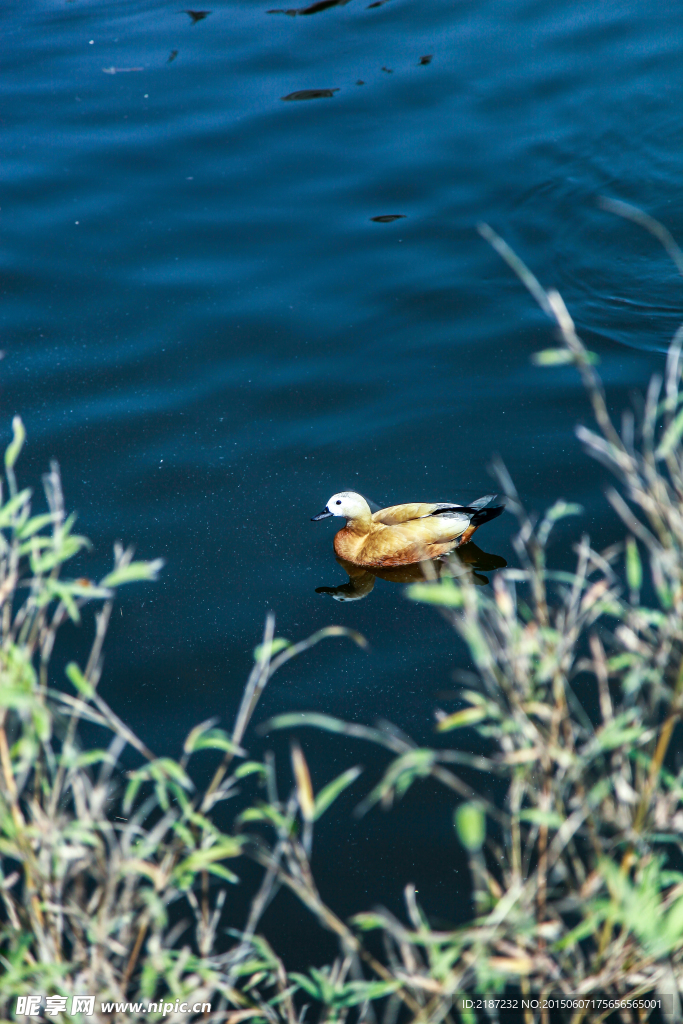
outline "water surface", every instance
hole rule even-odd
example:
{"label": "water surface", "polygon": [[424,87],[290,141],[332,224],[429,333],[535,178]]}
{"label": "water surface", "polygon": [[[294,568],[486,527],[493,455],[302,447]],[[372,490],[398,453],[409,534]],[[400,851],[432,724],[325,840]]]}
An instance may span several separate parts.
{"label": "water surface", "polygon": [[[583,336],[598,353],[611,402],[619,409],[657,367],[681,316],[681,283],[654,239],[597,208],[603,193],[643,206],[683,239],[680,13],[658,3],[490,2],[393,0],[376,7],[357,0],[304,16],[266,13],[270,3],[213,1],[210,14],[197,21],[166,0],[46,0],[3,5],[1,252],[3,361],[0,376],[6,435],[12,413],[20,412],[30,435],[22,470],[33,483],[53,456],[61,462],[68,502],[95,545],[91,570],[105,569],[114,539],[135,542],[139,556],[167,558],[162,583],[123,595],[109,641],[103,693],[155,751],[175,754],[189,726],[216,713],[230,722],[268,608],[277,614],[279,634],[295,639],[333,621],[359,629],[372,643],[367,654],[337,639],[317,648],[275,680],[256,718],[291,709],[320,710],[367,723],[383,715],[422,740],[431,740],[434,706],[468,656],[436,613],[405,601],[402,586],[378,579],[367,600],[336,604],[317,590],[347,581],[331,554],[333,524],[309,522],[336,490],[353,487],[385,505],[407,500],[469,501],[492,489],[486,467],[494,451],[503,457],[527,505],[539,510],[559,496],[583,503],[585,514],[559,529],[553,557],[564,563],[579,532],[588,530],[599,547],[620,533],[602,495],[603,473],[581,451],[572,429],[589,411],[573,369],[535,369],[529,354],[554,342],[552,327],[474,227],[486,220],[514,246],[545,284],[559,287]],[[463,905],[448,803],[425,786],[388,818],[376,813],[361,823],[324,825],[316,864],[323,890],[344,914],[379,900],[398,908],[401,886],[413,880],[433,917],[457,921]],[[368,752],[305,735],[317,786],[356,759],[368,764],[367,788],[382,762]],[[507,514],[476,534],[483,550],[513,560]],[[295,910],[273,906],[271,926],[286,932]],[[305,89],[329,92],[316,98],[282,102]],[[86,637],[73,631],[69,649],[79,651]]]}

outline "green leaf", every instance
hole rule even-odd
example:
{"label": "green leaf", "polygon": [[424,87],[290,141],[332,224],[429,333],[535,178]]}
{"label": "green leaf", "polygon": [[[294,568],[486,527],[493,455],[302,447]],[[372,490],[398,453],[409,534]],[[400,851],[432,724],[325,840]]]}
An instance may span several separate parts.
{"label": "green leaf", "polygon": [[309,995],[314,998],[318,999],[320,998],[318,985],[306,976],[295,972],[290,972],[289,977],[301,988]]}
{"label": "green leaf", "polygon": [[20,543],[19,548],[20,555],[31,554],[38,554],[42,551],[53,548],[54,542],[53,536],[32,536],[34,537]]}
{"label": "green leaf", "polygon": [[128,813],[133,805],[138,792],[144,780],[140,774],[135,774],[129,783],[126,789],[123,804],[124,813]]}
{"label": "green leaf", "polygon": [[376,981],[372,982],[360,981],[351,981],[345,985],[338,997],[334,1000],[336,1005],[349,1006],[356,1006],[367,1001],[381,998],[398,990],[402,986],[400,981]]}
{"label": "green leaf", "polygon": [[[551,348],[536,352],[530,357],[533,364],[540,366],[552,366],[572,364],[576,361],[574,356],[568,349],[562,348]],[[594,365],[600,362],[599,355],[586,349],[585,354],[585,358],[588,363]]]}
{"label": "green leaf", "polygon": [[644,726],[639,724],[632,725],[633,717],[633,712],[626,712],[611,720],[598,730],[595,736],[595,741],[600,750],[613,750],[621,746],[629,747],[642,737],[646,730]]}
{"label": "green leaf", "polygon": [[662,459],[668,456],[678,444],[683,432],[683,408],[675,418],[663,434],[659,445],[655,453],[656,458]]}
{"label": "green leaf", "polygon": [[352,923],[364,931],[369,931],[379,929],[386,930],[388,922],[386,917],[380,914],[367,912],[361,912],[351,918]]}
{"label": "green leaf", "polygon": [[592,786],[588,793],[586,801],[591,808],[597,808],[600,804],[611,791],[612,785],[610,777],[601,778],[601,779]]}
{"label": "green leaf", "polygon": [[[112,595],[111,591],[91,583],[86,578],[74,581],[58,581],[59,594],[65,592],[72,596],[77,598],[94,599],[109,599]],[[56,581],[48,580],[45,585],[49,588],[53,586]]]}
{"label": "green leaf", "polygon": [[416,601],[449,607],[462,607],[463,599],[462,589],[446,577],[438,583],[418,583],[410,585],[406,590],[408,598]]}
{"label": "green leaf", "polygon": [[253,774],[258,773],[264,778],[267,776],[267,768],[262,763],[250,761],[239,766],[236,770],[234,774],[236,778],[241,779]]}
{"label": "green leaf", "polygon": [[545,518],[552,522],[555,522],[564,517],[572,515],[579,515],[583,513],[583,507],[577,503],[567,502],[563,499],[558,499],[545,514]]}
{"label": "green leaf", "polygon": [[11,470],[16,462],[25,441],[26,433],[22,420],[19,416],[15,416],[12,421],[13,439],[5,451],[5,465],[6,469]]}
{"label": "green leaf", "polygon": [[548,540],[551,531],[555,523],[562,518],[572,515],[580,515],[583,511],[583,507],[575,503],[568,503],[563,499],[559,499],[547,510],[543,519],[538,529],[538,539],[541,546],[545,546]]}
{"label": "green leaf", "polygon": [[580,942],[592,935],[597,935],[598,931],[608,912],[609,903],[603,901],[593,901],[592,907],[593,911],[579,924],[554,944],[553,948],[558,950],[571,949]]}
{"label": "green leaf", "polygon": [[224,730],[215,729],[209,731],[197,739],[193,749],[195,751],[203,749],[217,749],[232,753],[236,755],[244,754],[244,750],[232,742]]}
{"label": "green leaf", "polygon": [[437,758],[437,752],[433,750],[424,748],[414,748],[401,755],[391,762],[380,781],[356,809],[356,815],[362,815],[380,800],[384,801],[393,799],[393,795],[400,797],[405,793],[416,780],[427,777],[430,773]]}
{"label": "green leaf", "polygon": [[164,559],[157,559],[152,561],[142,562],[144,561],[133,562],[128,565],[115,569],[101,581],[100,586],[114,588],[128,583],[140,581],[155,581],[164,564]]}
{"label": "green leaf", "polygon": [[196,849],[196,843],[192,832],[185,824],[179,821],[175,821],[172,826],[173,830],[183,841],[188,849],[192,850]]}
{"label": "green leaf", "polygon": [[351,785],[359,776],[362,772],[362,768],[357,766],[347,770],[325,786],[318,794],[315,798],[313,820],[317,821],[343,791]]}
{"label": "green leaf", "polygon": [[209,873],[221,878],[226,881],[230,882],[232,884],[238,884],[240,880],[238,876],[222,865],[213,863],[207,869]]}
{"label": "green leaf", "polygon": [[216,718],[212,718],[207,720],[206,720],[194,727],[187,736],[183,746],[184,753],[189,754],[194,750],[196,739],[203,733],[211,728],[219,720]]}
{"label": "green leaf", "polygon": [[22,507],[29,501],[32,493],[31,489],[26,489],[9,500],[0,510],[0,529],[12,525],[14,518]]}
{"label": "green leaf", "polygon": [[124,806],[127,812],[132,805],[140,786],[144,782],[153,781],[155,785],[155,790],[159,804],[165,811],[169,809],[169,792],[174,796],[183,809],[187,809],[187,801],[182,790],[194,790],[194,785],[181,766],[170,758],[157,758],[136,771],[129,773],[131,780],[127,788],[124,800]]}
{"label": "green leaf", "polygon": [[240,824],[252,821],[262,821],[270,823],[279,830],[284,831],[288,831],[291,825],[287,818],[281,814],[270,804],[263,803],[256,807],[248,808],[238,816],[237,821]]}
{"label": "green leaf", "polygon": [[51,546],[43,556],[31,556],[30,561],[32,572],[36,575],[46,574],[59,565],[67,561],[79,553],[82,549],[90,546],[90,541],[86,537],[75,535],[63,537],[61,544],[57,546]]}
{"label": "green leaf", "polygon": [[293,712],[275,716],[266,722],[262,730],[267,731],[308,726],[342,734],[346,734],[348,727],[347,723],[332,716],[318,713]]}
{"label": "green leaf", "polygon": [[556,830],[560,828],[564,820],[557,812],[549,811],[544,811],[538,808],[528,808],[523,810],[519,814],[520,820],[527,821],[536,825],[543,825]]}
{"label": "green leaf", "polygon": [[80,614],[77,606],[69,586],[54,579],[49,579],[45,581],[45,596],[56,599],[63,604],[72,622],[80,625]]}
{"label": "green leaf", "polygon": [[634,537],[628,537],[626,544],[626,574],[629,587],[631,591],[639,591],[642,584],[642,565],[638,550],[637,544]]}
{"label": "green leaf", "polygon": [[530,360],[536,365],[543,366],[566,365],[574,362],[574,357],[568,349],[564,348],[550,348],[533,353]]}
{"label": "green leaf", "polygon": [[436,731],[443,732],[472,725],[488,717],[488,713],[486,708],[482,706],[476,707],[469,707],[449,715],[440,720],[437,724]]}
{"label": "green leaf", "polygon": [[176,867],[173,872],[173,876],[178,878],[193,874],[205,869],[209,869],[217,863],[222,860],[239,856],[242,851],[242,843],[235,839],[223,839],[221,842],[207,848],[193,851],[182,861]]}
{"label": "green leaf", "polygon": [[167,785],[169,791],[173,794],[181,809],[184,815],[190,810],[190,806],[185,789],[173,780],[168,780]]}
{"label": "green leaf", "polygon": [[478,803],[470,802],[459,806],[455,813],[454,820],[457,833],[461,843],[470,852],[475,852],[481,849],[486,835],[486,823],[484,811]]}
{"label": "green leaf", "polygon": [[[270,659],[277,653],[284,649],[292,646],[292,643],[287,639],[280,637],[276,637],[270,642],[268,654],[268,659]],[[255,661],[261,660],[264,655],[266,645],[260,644],[254,648],[253,656]]]}
{"label": "green leaf", "polygon": [[45,513],[30,518],[18,532],[17,537],[23,540],[31,537],[38,532],[55,521],[55,517],[54,513]]}
{"label": "green leaf", "polygon": [[279,715],[269,720],[257,729],[261,734],[269,731],[297,727],[312,727],[348,736],[366,739],[394,749],[394,745],[387,741],[387,736],[381,730],[370,728],[353,723],[346,722],[329,715],[317,713],[298,712]]}
{"label": "green leaf", "polygon": [[73,762],[74,767],[81,767],[103,762],[105,763],[114,764],[111,754],[106,750],[89,750],[78,755]]}
{"label": "green leaf", "polygon": [[81,695],[89,699],[93,697],[95,690],[92,684],[86,678],[83,674],[79,666],[75,662],[71,662],[66,666],[65,673],[76,689]]}
{"label": "green leaf", "polygon": [[236,819],[238,824],[240,824],[257,821],[272,821],[272,815],[268,815],[263,808],[250,807],[244,810]]}
{"label": "green leaf", "polygon": [[207,729],[198,732],[194,730],[189,734],[184,746],[184,752],[189,753],[204,749],[217,749],[232,753],[236,755],[244,754],[244,752],[240,747],[233,743],[226,732],[220,729]]}
{"label": "green leaf", "polygon": [[611,673],[621,672],[626,669],[642,660],[642,656],[635,652],[624,652],[606,660],[609,669]]}
{"label": "green leaf", "polygon": [[194,785],[192,781],[181,766],[175,761],[169,758],[159,758],[149,764],[150,773],[156,778],[167,777],[177,782],[185,789],[189,791],[194,790]]}
{"label": "green leaf", "polygon": [[45,742],[49,739],[51,731],[52,719],[49,711],[43,704],[35,703],[31,710],[31,715],[36,733],[41,741]]}

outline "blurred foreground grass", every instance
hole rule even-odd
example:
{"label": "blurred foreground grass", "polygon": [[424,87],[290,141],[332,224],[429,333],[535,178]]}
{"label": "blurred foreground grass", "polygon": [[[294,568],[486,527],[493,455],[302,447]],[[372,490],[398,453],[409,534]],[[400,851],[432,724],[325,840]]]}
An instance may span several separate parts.
{"label": "blurred foreground grass", "polygon": [[[546,291],[489,227],[480,228],[558,325],[559,347],[537,355],[539,365],[573,363],[583,376],[597,429],[578,428],[579,439],[616,479],[606,495],[626,529],[624,542],[598,553],[585,535],[576,546],[576,569],[571,575],[546,568],[545,548],[555,521],[579,508],[560,500],[538,520],[527,514],[502,464],[495,469],[520,526],[515,541],[520,567],[497,572],[490,592],[461,580],[426,581],[409,588],[409,597],[434,604],[467,643],[475,671],[455,713],[436,712],[436,731],[453,736],[451,747],[420,748],[394,729],[346,722],[321,714],[277,716],[261,731],[309,727],[378,744],[391,756],[383,776],[361,801],[359,812],[391,804],[427,775],[444,785],[444,806],[469,857],[473,899],[469,923],[452,931],[434,930],[408,885],[403,920],[378,907],[345,922],[322,900],[309,866],[316,822],[361,772],[352,766],[316,794],[299,740],[291,740],[291,793],[278,796],[273,756],[252,761],[243,745],[260,696],[275,670],[326,637],[345,635],[363,646],[362,636],[333,626],[295,645],[276,637],[270,616],[231,732],[208,720],[189,731],[180,760],[155,756],[98,695],[103,645],[117,586],[156,577],[162,564],[133,562],[131,551],[116,547],[113,570],[100,581],[62,579],[62,567],[87,544],[66,517],[56,465],[44,479],[49,512],[32,516],[30,491],[17,489],[14,468],[24,437],[18,418],[5,459],[8,492],[0,506],[0,1008],[14,1018],[18,996],[36,993],[68,1000],[49,1020],[87,1018],[71,1011],[73,995],[95,995],[94,1020],[156,1020],[164,1013],[148,1002],[211,1003],[196,1019],[281,1023],[354,1020],[429,1024],[475,1019],[454,998],[466,992],[635,996],[668,993],[680,1018],[678,993],[683,991],[683,770],[675,769],[674,742],[683,707],[683,398],[680,393],[682,328],[671,343],[664,378],[651,380],[640,423],[627,411],[618,431],[609,414],[598,375],[558,293]],[[259,930],[263,911],[284,886],[311,912],[311,927],[334,933],[340,948],[335,962],[295,974]],[[68,665],[64,690],[50,677],[49,664],[58,628],[91,600],[98,603],[94,641],[86,666]],[[229,895],[243,857],[262,865],[262,878],[244,922],[233,920]],[[505,798],[494,804],[460,777],[458,765],[498,780]],[[658,234],[683,272],[683,256],[661,226],[620,203],[616,210]],[[216,768],[208,786],[198,790],[193,755],[212,750]],[[214,808],[240,794],[241,809],[226,832],[215,823]],[[79,722],[95,723],[106,738],[101,749],[84,749],[79,740]],[[599,713],[591,718],[576,696],[575,683],[594,689]],[[563,1019],[600,1021],[606,1013],[573,1009]],[[486,754],[472,755],[464,728],[479,733]],[[125,772],[120,761],[126,747],[135,751],[140,768]],[[102,1011],[102,1000],[141,1004],[134,1010]],[[626,1009],[621,1020],[646,1020],[649,1012]],[[644,585],[656,596],[651,608],[640,600]],[[166,1018],[189,1017],[173,1008]]]}

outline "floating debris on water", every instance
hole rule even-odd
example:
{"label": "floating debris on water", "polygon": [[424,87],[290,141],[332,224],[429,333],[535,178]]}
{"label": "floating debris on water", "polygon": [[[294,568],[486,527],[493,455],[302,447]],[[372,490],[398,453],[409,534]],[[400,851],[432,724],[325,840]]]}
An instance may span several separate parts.
{"label": "floating debris on water", "polygon": [[381,215],[369,218],[371,221],[379,223],[390,223],[398,219],[405,219],[407,215],[395,214],[390,215]]}
{"label": "floating debris on water", "polygon": [[342,6],[349,2],[349,0],[316,0],[318,1],[306,7],[291,9],[270,9],[265,13],[274,14],[286,14],[291,16],[298,15],[310,15],[315,14],[336,6]]}
{"label": "floating debris on water", "polygon": [[332,98],[336,92],[340,91],[338,87],[331,89],[309,89],[296,91],[280,98],[284,101],[309,100],[319,98]]}
{"label": "floating debris on water", "polygon": [[176,49],[172,50],[168,58],[167,63],[170,63],[174,61],[178,55],[179,50]]}
{"label": "floating debris on water", "polygon": [[433,55],[426,55],[421,57],[419,61],[419,65],[426,65],[430,64],[433,58]]}
{"label": "floating debris on water", "polygon": [[108,68],[103,68],[102,71],[107,74],[113,75],[119,73],[140,72],[145,69],[142,67],[127,67],[121,68],[112,66]]}
{"label": "floating debris on water", "polygon": [[391,69],[385,66],[382,66],[381,70],[389,74],[393,73],[393,69]]}
{"label": "floating debris on water", "polygon": [[357,80],[355,84],[358,86],[361,86],[365,84],[364,80],[359,80],[361,79]]}
{"label": "floating debris on water", "polygon": [[193,25],[209,16],[213,12],[208,10],[204,11],[197,11],[188,9],[183,11],[182,13],[186,13],[192,20]]}
{"label": "floating debris on water", "polygon": [[301,15],[311,15],[325,10],[335,6],[342,6],[349,2],[346,0],[316,0],[318,1],[306,7],[298,9],[298,13]]}

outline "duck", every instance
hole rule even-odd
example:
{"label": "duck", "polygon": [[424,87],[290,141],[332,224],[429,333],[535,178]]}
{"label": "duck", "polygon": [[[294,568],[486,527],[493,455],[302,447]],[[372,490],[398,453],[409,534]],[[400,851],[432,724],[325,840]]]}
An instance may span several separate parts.
{"label": "duck", "polygon": [[491,505],[498,495],[488,494],[466,506],[451,502],[398,504],[373,511],[365,497],[355,491],[343,491],[332,495],[322,512],[310,519],[315,522],[334,516],[345,518],[347,523],[334,537],[334,550],[337,558],[358,566],[369,567],[385,567],[407,565],[445,555],[470,541],[473,534],[482,524],[499,516],[504,510],[504,505]]}

